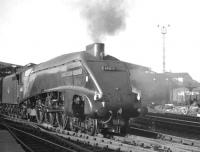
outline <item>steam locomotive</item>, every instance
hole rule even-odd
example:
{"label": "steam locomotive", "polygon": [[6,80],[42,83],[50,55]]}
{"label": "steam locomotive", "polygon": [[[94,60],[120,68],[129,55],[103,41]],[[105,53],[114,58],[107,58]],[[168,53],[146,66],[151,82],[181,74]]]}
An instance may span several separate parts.
{"label": "steam locomotive", "polygon": [[0,80],[2,94],[1,113],[14,117],[19,117],[27,120],[31,110],[35,110],[36,119],[35,121],[40,124],[45,123],[65,129],[76,130],[74,131],[80,130],[89,134],[107,131],[108,132],[121,133],[128,123],[130,117],[138,117],[138,116],[145,113],[144,107],[143,109],[141,102],[138,98],[138,94],[134,92],[130,83],[129,72],[126,63],[119,60],[109,55],[105,56],[103,43],[94,43],[86,47],[86,51],[79,52],[63,55],[37,65],[30,64],[20,69],[15,73],[5,77]]}

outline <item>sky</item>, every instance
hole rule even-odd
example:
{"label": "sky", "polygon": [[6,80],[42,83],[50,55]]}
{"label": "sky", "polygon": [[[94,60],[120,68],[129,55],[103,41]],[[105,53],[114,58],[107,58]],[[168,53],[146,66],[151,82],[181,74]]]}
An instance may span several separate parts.
{"label": "sky", "polygon": [[[161,32],[157,25],[171,25],[167,28],[166,41],[166,71],[173,72],[188,72],[195,80],[200,81],[199,59],[200,45],[200,0],[124,0],[126,4],[125,7],[124,27],[114,33],[106,35],[101,41],[105,44],[105,53],[116,57],[121,60],[148,67],[157,72],[162,72],[162,37]],[[86,45],[94,42],[88,27],[88,22],[83,13],[83,6],[89,0],[0,0],[0,61],[16,64],[23,65],[30,63],[34,63],[38,64],[60,55],[85,50]]]}

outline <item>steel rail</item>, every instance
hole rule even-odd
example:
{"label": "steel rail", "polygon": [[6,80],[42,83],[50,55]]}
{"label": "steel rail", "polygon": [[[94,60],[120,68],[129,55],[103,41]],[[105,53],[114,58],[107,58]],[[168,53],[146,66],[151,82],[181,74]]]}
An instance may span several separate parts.
{"label": "steel rail", "polygon": [[[91,136],[81,133],[76,133],[72,131],[63,130],[61,129],[46,125],[47,126],[41,126],[37,124],[28,122],[23,120],[16,119],[13,121],[15,121],[36,127],[45,132],[63,137],[64,139],[72,141],[90,145],[93,146],[115,150],[128,151],[139,151],[137,152],[146,151],[154,151],[158,149],[162,151],[191,151],[190,148],[194,151],[200,151],[200,141],[192,140],[183,138],[179,138],[174,136],[161,134],[157,134],[159,135],[157,139],[145,138],[137,136],[122,137],[118,141],[118,137],[114,139],[109,139],[97,136]],[[164,145],[165,143],[165,146],[161,146]],[[11,118],[6,118],[9,119]]]}
{"label": "steel rail", "polygon": [[147,115],[144,117],[152,118],[156,118],[169,120],[176,121],[184,123],[188,123],[195,124],[199,125],[200,128],[200,122],[191,121],[180,119],[176,118],[178,119],[174,118],[167,117],[161,116],[151,115]]}
{"label": "steel rail", "polygon": [[[16,128],[14,127],[9,126],[7,125],[3,125],[7,127],[5,128],[8,128],[10,132],[12,132],[12,136],[13,134],[15,138],[16,137],[17,140],[31,152],[34,152],[34,150],[32,150],[32,148],[27,145],[15,135],[11,130],[12,129],[13,129],[19,132],[35,138],[40,140],[41,141],[42,141],[55,146],[62,149],[67,151],[70,152],[77,152],[76,150],[65,147],[56,143],[50,141],[46,139],[44,139],[35,135],[32,134]],[[75,146],[75,144],[72,145]],[[92,151],[87,151],[90,152]]]}
{"label": "steel rail", "polygon": [[15,135],[7,125],[3,124],[3,125],[15,139],[23,146],[30,152],[35,152],[27,145]]}

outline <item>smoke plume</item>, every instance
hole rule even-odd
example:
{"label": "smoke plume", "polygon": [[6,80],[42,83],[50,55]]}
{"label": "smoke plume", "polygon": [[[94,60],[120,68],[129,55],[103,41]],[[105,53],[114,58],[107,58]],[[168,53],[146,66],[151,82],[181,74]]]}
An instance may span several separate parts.
{"label": "smoke plume", "polygon": [[83,3],[81,3],[81,14],[86,20],[88,25],[89,35],[90,33],[92,39],[96,42],[101,42],[103,38],[104,39],[106,35],[114,35],[121,30],[125,29],[125,25],[126,13],[125,4],[124,0],[88,0]]}

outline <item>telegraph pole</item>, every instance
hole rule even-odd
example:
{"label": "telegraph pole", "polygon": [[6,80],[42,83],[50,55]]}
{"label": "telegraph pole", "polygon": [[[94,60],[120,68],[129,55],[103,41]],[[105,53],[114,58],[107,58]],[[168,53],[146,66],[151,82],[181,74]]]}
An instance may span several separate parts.
{"label": "telegraph pole", "polygon": [[165,26],[167,25],[160,25],[162,26],[158,25],[158,28],[162,29],[161,30],[162,37],[163,41],[162,44],[163,42],[163,73],[167,72],[166,71],[166,64],[165,57],[166,59],[165,54],[165,42],[167,31],[167,27],[170,27],[170,25]]}

